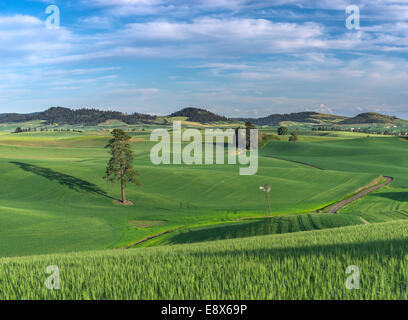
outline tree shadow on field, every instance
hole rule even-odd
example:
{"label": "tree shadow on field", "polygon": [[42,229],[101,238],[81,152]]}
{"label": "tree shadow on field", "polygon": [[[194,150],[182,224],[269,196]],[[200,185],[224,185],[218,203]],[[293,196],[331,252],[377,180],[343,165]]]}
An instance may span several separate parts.
{"label": "tree shadow on field", "polygon": [[56,181],[60,184],[78,192],[83,191],[92,193],[96,194],[112,199],[114,199],[96,185],[84,180],[65,174],[55,171],[51,169],[38,166],[31,164],[24,163],[11,161],[10,163],[18,166],[24,171],[33,173],[40,176],[52,181]]}
{"label": "tree shadow on field", "polygon": [[384,192],[380,193],[376,193],[372,195],[377,196],[385,198],[396,201],[404,202],[408,201],[408,192]]}

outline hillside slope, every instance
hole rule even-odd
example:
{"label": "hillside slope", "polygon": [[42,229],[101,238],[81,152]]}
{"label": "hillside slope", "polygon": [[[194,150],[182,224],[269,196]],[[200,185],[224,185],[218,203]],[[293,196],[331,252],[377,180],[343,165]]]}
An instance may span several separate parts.
{"label": "hillside slope", "polygon": [[[367,124],[374,123],[389,124],[408,125],[408,121],[394,117],[373,112],[363,113],[351,118],[343,116],[334,115],[315,112],[310,111],[285,114],[272,114],[266,117],[254,118],[229,118],[214,113],[204,109],[189,107],[180,110],[169,115],[169,118],[182,117],[189,121],[204,124],[218,122],[245,122],[249,121],[259,126],[266,125],[275,126],[288,123],[294,123],[314,125],[323,125],[327,126],[334,125]],[[153,115],[137,113],[128,114],[116,111],[106,111],[95,109],[84,108],[80,109],[72,109],[60,107],[52,107],[42,112],[38,112],[25,114],[9,113],[0,114],[0,123],[17,123],[35,121],[44,121],[48,124],[92,125],[97,125],[105,122],[109,120],[115,120],[120,121],[126,124],[135,124],[143,122],[161,124],[166,117],[160,117]]]}
{"label": "hillside slope", "polygon": [[[342,172],[326,170],[322,171],[294,163],[260,156],[257,176],[239,176],[239,165],[156,166],[151,163],[150,157],[151,143],[148,136],[133,135],[132,147],[135,152],[135,166],[142,174],[142,187],[128,185],[126,196],[137,204],[132,207],[117,206],[114,200],[120,198],[120,188],[103,180],[108,154],[104,147],[110,136],[89,136],[85,134],[42,132],[34,134],[2,135],[0,139],[0,174],[3,178],[0,183],[0,256],[16,256],[122,247],[147,237],[176,227],[209,224],[245,217],[265,214],[264,195],[259,190],[259,186],[268,183],[272,186],[271,206],[273,215],[310,212],[340,199],[345,195],[375,179],[379,175]],[[145,228],[134,228],[130,221],[160,222]]]}
{"label": "hillside slope", "polygon": [[[4,290],[0,290],[0,299],[343,299],[408,299],[407,284],[408,270],[405,266],[408,247],[407,237],[408,221],[397,221],[391,223],[357,226],[326,230],[208,242],[196,244],[125,250],[115,250],[72,254],[0,259],[0,282]],[[60,290],[46,290],[45,282],[48,276],[44,270],[49,265],[57,265],[61,275]],[[347,290],[345,283],[349,275],[344,271],[351,265],[358,266],[360,273],[360,290]]]}
{"label": "hillside slope", "polygon": [[0,123],[17,122],[24,122],[36,120],[42,120],[49,124],[73,124],[96,125],[104,122],[108,120],[118,120],[130,124],[138,123],[143,121],[156,119],[156,116],[137,113],[130,114],[130,115],[115,111],[105,111],[94,109],[89,109],[85,108],[73,110],[68,108],[58,107],[53,107],[41,112],[24,114],[10,113],[0,114]]}
{"label": "hillside slope", "polygon": [[210,122],[228,122],[229,120],[228,118],[221,116],[207,110],[196,108],[185,108],[181,110],[173,113],[168,117],[187,117],[187,120],[193,122],[207,123]]}
{"label": "hillside slope", "polygon": [[245,121],[249,121],[257,125],[278,125],[282,122],[293,122],[326,125],[337,123],[347,119],[347,117],[320,113],[316,112],[297,112],[299,113],[281,114],[273,114],[266,117],[258,118],[249,118],[247,119],[241,118],[238,120]]}
{"label": "hillside slope", "polygon": [[338,124],[366,124],[370,123],[389,124],[400,122],[404,122],[408,123],[408,121],[397,118],[398,117],[390,116],[373,112],[369,112],[367,113],[362,113],[352,118],[349,118],[342,121]]}

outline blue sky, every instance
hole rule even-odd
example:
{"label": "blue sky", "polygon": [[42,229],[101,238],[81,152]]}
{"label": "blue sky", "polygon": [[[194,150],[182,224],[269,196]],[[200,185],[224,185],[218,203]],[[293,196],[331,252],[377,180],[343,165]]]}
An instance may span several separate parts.
{"label": "blue sky", "polygon": [[[230,117],[256,116],[309,110],[347,115],[373,111],[408,118],[408,0],[269,0],[265,1],[237,0],[106,0],[0,1],[0,112],[29,112],[40,111],[52,106],[85,107],[156,114],[168,114],[183,107],[202,107]],[[359,6],[361,28],[357,30],[346,29],[346,7],[352,4]],[[47,5],[56,5],[60,10],[60,26],[59,30],[46,28]]]}

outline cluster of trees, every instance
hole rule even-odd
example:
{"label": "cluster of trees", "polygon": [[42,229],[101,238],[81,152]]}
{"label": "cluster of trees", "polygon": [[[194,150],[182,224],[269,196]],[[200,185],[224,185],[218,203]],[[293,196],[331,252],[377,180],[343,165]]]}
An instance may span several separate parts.
{"label": "cluster of trees", "polygon": [[156,119],[158,117],[150,115],[137,113],[127,114],[115,111],[103,111],[95,109],[87,109],[87,108],[72,110],[68,108],[58,107],[53,107],[43,112],[41,112],[26,114],[0,114],[0,123],[17,122],[22,122],[38,120],[44,120],[48,124],[58,123],[61,124],[68,124],[95,125],[110,120],[118,120],[130,124],[148,122]]}
{"label": "cluster of trees", "polygon": [[[272,134],[258,133],[258,144],[259,148],[263,148],[269,141],[275,140],[280,141],[281,139],[278,135]],[[245,124],[246,134],[246,149],[250,149],[250,130],[256,128],[251,122],[247,121]],[[287,135],[288,133],[288,128],[286,127],[280,127],[278,130],[278,134],[281,135]],[[291,132],[291,136],[289,137],[289,141],[297,141],[298,139],[297,133],[295,131]],[[235,131],[236,146],[238,147],[238,130],[243,128],[236,128]]]}
{"label": "cluster of trees", "polygon": [[278,135],[287,135],[289,131],[287,127],[284,127],[282,126],[278,128]]}
{"label": "cluster of trees", "polygon": [[25,122],[34,120],[38,120],[37,116],[39,113],[20,114],[14,113],[6,113],[4,114],[0,114],[0,123],[20,122]]}
{"label": "cluster of trees", "polygon": [[[286,127],[282,126],[277,129],[278,135],[288,135],[289,133],[289,129]],[[292,131],[290,137],[289,136],[289,141],[293,142],[298,141],[297,131]]]}
{"label": "cluster of trees", "polygon": [[313,126],[312,131],[338,131],[333,129],[335,129],[335,127],[331,126],[321,126],[319,127],[314,127]]}
{"label": "cluster of trees", "polygon": [[387,135],[394,135],[398,136],[402,135],[404,136],[408,135],[408,131],[398,130],[400,131],[394,131],[390,129],[385,129],[375,128],[373,129],[369,127],[363,128],[350,128],[346,127],[330,126],[321,126],[319,127],[314,127],[313,126],[312,131],[333,131],[350,132],[354,132],[370,134]]}
{"label": "cluster of trees", "polygon": [[145,114],[135,113],[131,114],[127,114],[115,111],[103,111],[95,109],[83,109],[73,110],[66,108],[57,107],[55,108],[50,108],[44,112],[44,120],[50,123],[64,123],[71,124],[94,125],[104,122],[108,120],[118,120],[128,124],[134,124],[146,121],[147,120],[155,120],[157,116],[153,116]]}
{"label": "cluster of trees", "polygon": [[241,118],[237,118],[236,120],[246,121],[250,121],[257,125],[277,125],[282,122],[286,121],[304,123],[318,123],[322,120],[332,120],[336,118],[336,116],[326,115],[315,112],[309,111],[305,111],[307,112],[302,112],[286,114],[273,114],[266,117],[258,118],[247,118],[249,119]]}
{"label": "cluster of trees", "polygon": [[38,132],[36,131],[42,132],[46,132],[50,131],[55,132],[80,132],[78,133],[82,132],[81,130],[66,128],[54,128],[52,129],[40,127],[41,128],[34,128],[28,127],[30,128],[25,128],[17,127],[14,132],[14,133],[33,132]]}
{"label": "cluster of trees", "polygon": [[216,114],[204,109],[194,108],[185,108],[177,112],[171,114],[170,117],[187,117],[188,121],[204,123],[217,122],[227,122],[232,121],[227,118]]}
{"label": "cluster of trees", "polygon": [[289,138],[289,141],[293,142],[298,141],[298,137],[296,131],[292,131],[294,132],[291,132],[291,134]]}
{"label": "cluster of trees", "polygon": [[[22,129],[21,127],[17,127],[14,132],[15,133],[29,132],[28,131],[28,129]],[[31,129],[30,127],[30,131],[31,133]],[[36,132],[36,129],[35,130]]]}
{"label": "cluster of trees", "polygon": [[266,146],[268,142],[275,140],[276,141],[280,141],[281,139],[279,136],[272,134],[259,133],[258,138],[258,144],[260,149],[261,149]]}

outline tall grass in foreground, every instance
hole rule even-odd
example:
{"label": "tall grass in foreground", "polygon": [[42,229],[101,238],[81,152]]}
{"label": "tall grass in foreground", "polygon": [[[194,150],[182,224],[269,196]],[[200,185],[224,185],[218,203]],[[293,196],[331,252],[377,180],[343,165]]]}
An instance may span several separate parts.
{"label": "tall grass in foreground", "polygon": [[[196,244],[138,249],[125,251],[121,250],[0,259],[0,299],[408,299],[408,221],[396,221],[382,224],[346,227],[336,229],[208,242]],[[45,272],[47,265],[58,265],[61,277],[60,290],[52,291],[46,289],[45,282],[48,276]],[[348,290],[345,285],[348,275],[344,272],[349,264],[358,266],[361,273],[361,290]]]}

